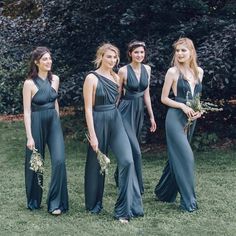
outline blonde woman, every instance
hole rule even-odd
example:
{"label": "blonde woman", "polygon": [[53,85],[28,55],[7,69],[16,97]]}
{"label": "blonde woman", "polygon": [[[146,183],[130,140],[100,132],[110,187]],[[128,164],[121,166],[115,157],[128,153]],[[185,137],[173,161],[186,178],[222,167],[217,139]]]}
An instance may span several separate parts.
{"label": "blonde woman", "polygon": [[[166,134],[168,154],[168,162],[158,183],[155,189],[155,193],[158,200],[169,202],[174,202],[179,191],[180,195],[180,208],[186,211],[191,212],[197,209],[197,203],[195,194],[194,171],[194,157],[189,142],[191,138],[195,127],[196,119],[202,115],[198,112],[194,112],[191,108],[186,105],[186,99],[187,95],[191,99],[201,92],[202,86],[203,71],[197,64],[196,60],[197,58],[195,49],[192,40],[185,38],[181,38],[173,44],[174,50],[174,56],[172,62],[173,66],[167,71],[162,91],[161,101],[170,108],[167,113],[165,126],[166,128]],[[184,128],[189,118],[194,121],[187,134],[184,132]],[[175,96],[175,99],[168,98],[171,88]]]}
{"label": "blonde woman", "polygon": [[90,144],[88,150],[85,171],[85,205],[87,210],[92,213],[99,214],[103,207],[103,199],[105,176],[100,174],[100,167],[96,155],[98,148],[107,155],[109,146],[116,157],[119,169],[118,177],[119,181],[118,195],[114,211],[114,218],[123,223],[127,223],[132,217],[143,216],[143,209],[141,196],[135,172],[130,144],[124,128],[120,114],[116,106],[117,99],[119,94],[118,91],[119,76],[113,71],[113,67],[119,62],[119,52],[118,48],[111,44],[104,44],[97,49],[95,64],[97,68],[95,71],[89,73],[85,79],[83,90],[86,120],[90,139]]}

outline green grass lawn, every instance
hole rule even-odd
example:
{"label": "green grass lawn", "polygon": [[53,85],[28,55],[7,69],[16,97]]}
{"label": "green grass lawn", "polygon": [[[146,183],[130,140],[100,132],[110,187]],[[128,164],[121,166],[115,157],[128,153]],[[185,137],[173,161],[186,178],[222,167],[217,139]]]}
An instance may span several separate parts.
{"label": "green grass lawn", "polygon": [[26,202],[24,180],[24,155],[25,135],[23,122],[0,122],[0,179],[1,183],[0,200],[0,235],[80,235],[84,236],[89,235],[129,235],[186,236],[198,235],[201,236],[220,235],[236,235],[236,149],[223,150],[211,149],[207,152],[195,153],[196,163],[196,191],[199,208],[198,212],[190,213],[184,213],[178,209],[179,201],[179,197],[174,205],[156,201],[153,192],[158,179],[162,172],[167,157],[165,152],[161,151],[157,153],[148,153],[143,156],[143,169],[145,188],[145,193],[143,197],[145,216],[142,218],[133,219],[128,225],[123,225],[113,219],[113,209],[116,199],[116,189],[113,177],[113,173],[116,165],[113,157],[111,157],[112,161],[106,181],[106,185],[104,199],[104,211],[99,215],[92,215],[86,212],[84,206],[84,185],[83,187],[86,146],[69,139],[66,140],[66,151],[70,210],[66,214],[56,217],[47,213],[46,197],[50,173],[50,161],[48,153],[46,156],[45,191],[43,197],[42,209],[33,212],[26,209]]}

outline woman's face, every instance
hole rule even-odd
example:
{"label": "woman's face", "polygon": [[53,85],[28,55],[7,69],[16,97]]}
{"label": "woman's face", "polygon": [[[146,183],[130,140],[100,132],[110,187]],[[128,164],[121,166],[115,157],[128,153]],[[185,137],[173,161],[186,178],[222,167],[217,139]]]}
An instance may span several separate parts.
{"label": "woman's face", "polygon": [[45,53],[36,64],[38,67],[39,71],[47,72],[51,70],[52,62],[52,61],[51,57],[49,53]]}
{"label": "woman's face", "polygon": [[133,51],[129,53],[132,62],[136,62],[140,63],[144,60],[145,56],[145,51],[144,47],[140,46],[140,47],[135,48]]}
{"label": "woman's face", "polygon": [[110,69],[111,69],[116,65],[118,58],[116,52],[112,50],[108,49],[109,50],[106,50],[102,58],[101,66],[106,67]]}
{"label": "woman's face", "polygon": [[189,61],[191,57],[191,53],[189,49],[184,45],[182,44],[180,44],[176,46],[175,52],[175,56],[179,63],[185,63],[189,62]]}

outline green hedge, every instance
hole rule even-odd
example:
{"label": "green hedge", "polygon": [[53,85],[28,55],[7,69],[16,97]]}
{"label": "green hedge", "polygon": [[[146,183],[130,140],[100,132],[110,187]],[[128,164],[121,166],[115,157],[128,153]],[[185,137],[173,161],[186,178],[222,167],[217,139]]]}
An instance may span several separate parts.
{"label": "green hedge", "polygon": [[[43,45],[48,47],[52,50],[54,64],[53,71],[61,77],[60,104],[64,106],[75,106],[77,110],[83,108],[82,89],[83,80],[86,73],[93,68],[92,62],[97,47],[100,43],[109,41],[117,45],[121,51],[121,65],[127,63],[126,54],[126,47],[128,42],[133,39],[144,40],[148,46],[148,62],[152,68],[151,93],[155,116],[163,131],[166,108],[160,102],[160,96],[165,74],[170,64],[172,56],[172,43],[181,36],[190,37],[195,43],[200,64],[205,71],[203,97],[215,101],[226,100],[235,98],[236,80],[235,46],[236,30],[235,12],[236,8],[232,1],[219,1],[183,0],[179,1],[169,0],[149,1],[137,0],[118,1],[106,0],[83,1],[62,0],[58,1],[46,0],[41,1],[31,0],[10,1],[4,0],[0,10],[2,14],[0,18],[1,41],[0,54],[0,82],[1,86],[0,101],[0,113],[17,113],[22,112],[22,100],[21,89],[26,74],[27,62],[29,58],[29,52],[36,46]],[[215,123],[220,133],[225,133],[225,124],[221,120],[226,120],[232,125],[235,120],[235,109],[226,104],[224,112],[211,115],[208,119],[221,119]],[[159,134],[147,137],[148,120],[144,128],[144,140],[157,139]],[[207,119],[203,122],[210,124],[211,120]],[[212,125],[207,125],[206,128],[213,129]]]}

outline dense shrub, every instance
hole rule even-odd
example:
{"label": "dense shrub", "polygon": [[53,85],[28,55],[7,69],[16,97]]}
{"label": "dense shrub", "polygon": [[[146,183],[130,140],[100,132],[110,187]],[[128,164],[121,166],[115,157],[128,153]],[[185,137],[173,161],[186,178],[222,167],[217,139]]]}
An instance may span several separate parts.
{"label": "dense shrub", "polygon": [[[173,1],[175,0],[145,1],[141,0],[133,1],[93,0],[95,1],[51,0],[5,0],[0,7],[1,14],[0,19],[1,41],[0,76],[1,90],[0,97],[0,113],[11,113],[22,112],[22,99],[21,94],[22,84],[26,73],[26,69],[29,53],[35,46],[44,45],[51,49],[53,56],[54,64],[53,71],[60,76],[61,81],[60,96],[60,105],[65,106],[75,106],[78,111],[83,107],[82,86],[85,74],[93,68],[92,64],[97,46],[102,42],[113,42],[121,49],[121,65],[127,63],[125,54],[127,43],[134,38],[144,40],[148,46],[148,62],[152,68],[151,92],[154,111],[158,121],[160,130],[163,130],[166,108],[160,102],[160,97],[164,76],[172,58],[172,43],[181,36],[187,36],[194,40],[197,50],[200,64],[205,71],[203,96],[205,99],[218,100],[235,98],[236,81],[235,54],[235,16],[236,8],[232,1],[190,0]],[[229,119],[229,115],[233,109],[228,104],[218,123],[222,123],[222,119],[233,123],[235,112]],[[147,138],[148,118],[146,121],[143,136],[143,141]],[[150,141],[158,136],[153,135],[148,137]]]}

